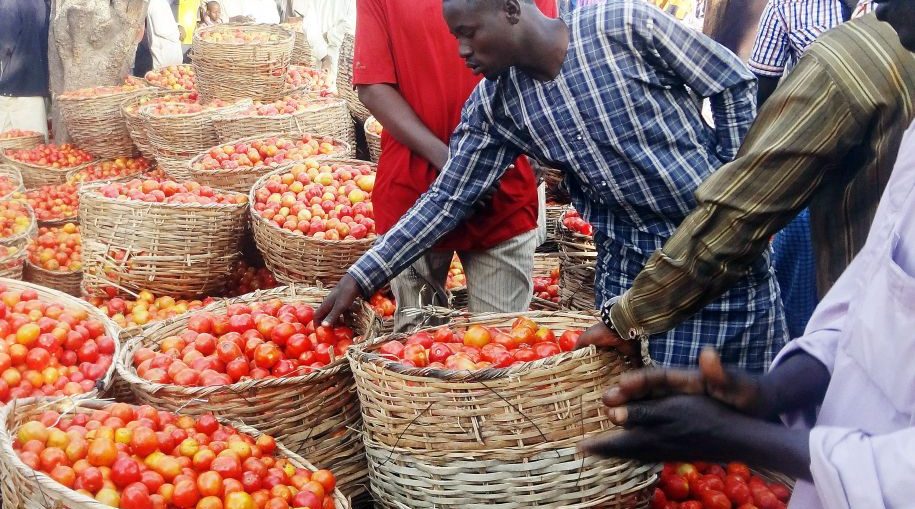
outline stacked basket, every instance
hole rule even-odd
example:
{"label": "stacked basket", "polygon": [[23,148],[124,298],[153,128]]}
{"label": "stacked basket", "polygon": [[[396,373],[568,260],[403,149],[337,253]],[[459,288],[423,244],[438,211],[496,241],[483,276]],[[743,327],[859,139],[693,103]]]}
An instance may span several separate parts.
{"label": "stacked basket", "polygon": [[[535,507],[620,508],[647,507],[655,477],[655,467],[622,460],[601,460],[580,455],[575,447],[583,438],[615,429],[606,416],[599,397],[628,366],[613,352],[600,352],[592,347],[506,368],[459,371],[409,367],[381,356],[377,351],[384,342],[405,337],[395,334],[352,347],[348,353],[362,408],[365,446],[376,503],[385,508],[438,509],[475,507],[524,508]],[[594,316],[568,312],[522,313],[552,330],[583,329],[595,323]],[[476,324],[501,327],[510,325],[518,315],[481,315],[462,321],[461,325]]]}
{"label": "stacked basket", "polygon": [[[240,112],[234,111],[227,114],[217,115],[213,123],[220,142],[224,142],[255,136],[262,136],[266,133],[316,133],[346,141],[351,147],[355,147],[355,134],[353,125],[350,119],[346,102],[338,98],[329,97],[325,98],[309,98],[304,110],[294,113],[263,116],[257,114],[252,107]],[[300,100],[306,100],[306,96],[300,95]],[[353,156],[351,152],[340,156]]]}
{"label": "stacked basket", "polygon": [[180,96],[164,89],[150,89],[136,96],[131,97],[122,103],[120,111],[130,136],[134,144],[143,156],[151,159],[155,157],[154,149],[149,141],[145,123],[139,112],[140,108],[155,99],[166,97],[178,97]]}
{"label": "stacked basket", "polygon": [[566,309],[583,310],[595,310],[595,272],[597,252],[593,237],[570,230],[560,219],[558,227],[558,233],[559,254],[562,261],[560,276],[561,306]]}
{"label": "stacked basket", "polygon": [[96,294],[112,286],[128,293],[145,289],[157,294],[184,297],[219,294],[224,288],[231,270],[240,258],[240,243],[246,228],[247,203],[220,204],[154,203],[105,197],[99,192],[100,184],[82,186],[80,193],[79,216],[83,243],[84,291],[88,294]]}
{"label": "stacked basket", "polygon": [[312,50],[307,41],[300,21],[299,23],[285,23],[280,25],[294,33],[295,39],[291,59],[291,64],[298,64],[308,66],[312,66],[315,64]]}
{"label": "stacked basket", "polygon": [[119,87],[103,87],[97,95],[84,90],[60,94],[55,99],[59,106],[69,132],[76,144],[94,154],[104,157],[117,157],[138,154],[124,119],[121,114],[121,105],[129,99],[145,92],[146,87],[132,84]]}
{"label": "stacked basket", "polygon": [[376,120],[374,116],[370,116],[364,123],[364,130],[371,160],[376,163],[379,161],[381,153],[381,135],[382,127],[380,123]]}
{"label": "stacked basket", "polygon": [[35,189],[47,185],[65,184],[69,173],[85,168],[93,162],[67,167],[57,167],[35,164],[18,160],[10,157],[8,153],[0,152],[0,163],[14,167],[20,174],[24,185],[26,189]]}
{"label": "stacked basket", "polygon": [[7,135],[9,133],[0,133],[0,154],[6,149],[28,149],[33,148],[41,144],[45,143],[45,137],[43,134],[35,132],[22,132],[15,136]]}
{"label": "stacked basket", "polygon": [[[279,282],[292,283],[319,284],[326,286],[334,286],[356,260],[369,250],[374,241],[374,237],[359,239],[324,240],[294,233],[278,227],[252,208],[251,213],[251,221],[255,239],[258,249],[262,254],[267,267],[276,277]],[[287,169],[281,169],[262,176],[250,190],[249,201],[253,204],[257,190],[265,186],[271,177],[285,173]],[[345,159],[326,159],[321,161],[321,165],[344,165],[361,166],[370,164],[364,161]]]}
{"label": "stacked basket", "polygon": [[[536,253],[534,257],[533,271],[532,276],[536,278],[545,278],[550,277],[552,272],[560,267],[561,263],[561,259],[558,255],[551,253]],[[533,298],[530,306],[531,310],[540,310],[545,311],[560,309],[560,304],[552,301],[541,298],[535,295]]]}
{"label": "stacked basket", "polygon": [[358,125],[363,125],[371,114],[359,98],[357,93],[353,85],[353,69],[355,38],[350,34],[346,34],[341,45],[340,52],[339,68],[337,80],[337,86],[338,94],[348,103],[351,114],[355,118]]}
{"label": "stacked basket", "polygon": [[37,225],[33,211],[25,202],[16,200],[2,200],[0,204],[0,214],[21,215],[27,217],[27,223],[22,231],[0,238],[0,278],[22,279],[24,266],[28,255],[27,248],[37,231]]}
{"label": "stacked basket", "polygon": [[[322,369],[300,376],[251,380],[223,386],[191,387],[157,384],[139,377],[131,362],[135,351],[141,347],[156,348],[161,339],[186,330],[189,315],[181,316],[144,327],[135,339],[125,343],[117,368],[119,375],[129,386],[138,401],[162,409],[192,414],[209,412],[250,425],[265,433],[279,435],[291,450],[309,458],[320,468],[330,468],[337,474],[340,487],[348,496],[355,496],[366,489],[366,467],[359,434],[360,414],[352,376],[347,361],[341,357]],[[279,299],[285,304],[320,305],[328,291],[300,286],[290,286],[250,294],[234,299],[225,300],[206,307],[202,311],[223,312],[230,304],[263,302]],[[360,302],[345,313],[343,320],[359,337],[370,334],[375,322],[374,313]]]}
{"label": "stacked basket", "polygon": [[204,101],[219,99],[228,101],[246,99],[273,101],[283,96],[285,88],[285,78],[294,46],[294,36],[290,31],[278,25],[228,24],[219,24],[198,29],[194,34],[192,52],[197,87]]}

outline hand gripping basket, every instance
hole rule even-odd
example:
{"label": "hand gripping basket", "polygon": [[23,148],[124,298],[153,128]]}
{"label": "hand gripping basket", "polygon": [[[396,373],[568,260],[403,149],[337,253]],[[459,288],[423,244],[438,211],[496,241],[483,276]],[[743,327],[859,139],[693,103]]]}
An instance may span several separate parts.
{"label": "hand gripping basket", "polygon": [[[145,326],[135,338],[125,343],[117,367],[119,376],[131,389],[138,402],[166,410],[194,414],[212,412],[216,415],[247,424],[269,434],[282,437],[285,444],[293,451],[309,458],[319,467],[333,469],[343,492],[352,497],[365,490],[366,467],[359,433],[360,413],[352,375],[347,360],[341,358],[322,369],[300,376],[245,381],[223,386],[189,387],[153,383],[138,376],[132,362],[134,352],[141,347],[157,348],[161,339],[185,331],[191,314],[186,314],[171,319]],[[206,307],[202,311],[221,312],[234,303],[253,303],[279,299],[285,303],[304,303],[317,307],[329,291],[301,286],[291,286],[256,292],[233,299],[223,300]],[[345,314],[344,321],[359,336],[370,335],[376,319],[370,308],[360,301]]]}
{"label": "hand gripping basket", "polygon": [[[351,347],[348,353],[362,408],[365,443],[375,501],[385,508],[439,508],[494,507],[507,509],[536,507],[619,508],[647,507],[658,467],[630,461],[598,459],[579,455],[575,446],[583,438],[615,429],[606,416],[600,397],[629,366],[614,352],[599,351],[592,347],[508,368],[459,371],[409,367],[383,358],[377,350],[384,342],[406,336],[395,334]],[[567,312],[534,312],[521,314],[558,333],[568,329],[585,329],[598,319],[592,315]],[[509,326],[519,314],[473,315],[451,325]]]}
{"label": "hand gripping basket", "polygon": [[[294,37],[292,32],[278,25],[254,24],[220,24],[198,29],[194,34],[192,50],[197,89],[205,101],[219,99],[228,101],[249,98],[255,100],[273,101],[283,96],[285,85],[285,77],[294,47]],[[244,43],[230,42],[236,37],[251,39]],[[221,37],[222,41],[214,40]]]}
{"label": "hand gripping basket", "polygon": [[157,294],[169,295],[178,298],[218,294],[225,286],[232,269],[240,258],[240,243],[246,228],[247,203],[226,204],[150,203],[137,200],[124,200],[104,197],[98,191],[100,184],[80,188],[79,218],[83,247],[83,286],[88,293],[95,294],[109,286],[135,292],[145,289]]}
{"label": "hand gripping basket", "polygon": [[[44,411],[53,410],[62,414],[91,413],[111,405],[112,401],[95,399],[74,400],[64,399],[60,400],[28,399],[0,408],[0,478],[5,508],[10,509],[45,509],[63,507],[74,509],[110,509],[110,507],[84,494],[70,489],[54,480],[47,474],[33,470],[20,460],[14,449],[14,438],[20,426],[32,419],[37,419]],[[316,467],[300,456],[287,449],[280,439],[276,441],[276,456],[286,458],[296,467],[316,471]],[[221,420],[222,424],[228,425],[240,432],[256,438],[261,435],[260,431],[244,424]],[[339,490],[335,490],[333,496],[335,509],[350,509],[350,503]]]}
{"label": "hand gripping basket", "polygon": [[121,106],[126,100],[146,92],[146,86],[142,87],[124,87],[124,90],[114,91],[95,96],[86,96],[63,93],[55,98],[59,106],[70,135],[76,144],[92,153],[102,157],[115,157],[137,155],[138,153],[121,112]]}
{"label": "hand gripping basket", "polygon": [[[335,285],[355,261],[371,248],[375,238],[330,240],[319,239],[294,233],[277,226],[252,208],[251,213],[251,220],[255,241],[268,269],[275,275],[277,280],[287,283],[321,284],[327,286]],[[256,191],[265,185],[270,176],[284,174],[285,168],[263,175],[251,189],[249,200],[253,203]],[[365,161],[345,159],[325,159],[321,164],[336,165],[340,164],[358,166],[372,164]]]}

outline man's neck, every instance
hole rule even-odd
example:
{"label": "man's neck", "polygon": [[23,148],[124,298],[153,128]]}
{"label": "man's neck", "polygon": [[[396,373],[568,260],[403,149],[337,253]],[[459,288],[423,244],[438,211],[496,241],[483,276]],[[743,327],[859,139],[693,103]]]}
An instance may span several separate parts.
{"label": "man's neck", "polygon": [[556,78],[560,72],[567,53],[570,39],[570,30],[562,19],[551,19],[538,12],[527,21],[530,25],[526,31],[527,36],[521,42],[521,47],[525,48],[524,56],[520,60],[517,67],[534,79],[540,81],[550,81]]}

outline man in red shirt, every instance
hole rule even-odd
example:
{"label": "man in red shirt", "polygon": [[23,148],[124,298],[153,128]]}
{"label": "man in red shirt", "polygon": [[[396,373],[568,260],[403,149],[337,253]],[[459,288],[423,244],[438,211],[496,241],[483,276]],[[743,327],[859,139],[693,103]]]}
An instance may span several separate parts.
{"label": "man in red shirt", "polygon": [[[381,140],[382,148],[373,196],[377,229],[382,234],[393,226],[431,185],[448,158],[448,140],[459,122],[462,106],[482,77],[474,76],[459,57],[456,41],[442,18],[442,0],[358,0],[354,72],[354,81],[362,101],[384,127]],[[490,201],[466,222],[391,282],[399,312],[395,318],[395,328],[401,332],[418,323],[421,316],[400,311],[427,305],[447,306],[446,280],[453,252],[458,252],[466,274],[470,312],[514,312],[527,310],[532,296],[531,278],[533,254],[540,240],[537,232],[538,200],[535,177],[528,161],[522,156],[502,178]],[[536,0],[544,14],[556,17],[555,0]]]}

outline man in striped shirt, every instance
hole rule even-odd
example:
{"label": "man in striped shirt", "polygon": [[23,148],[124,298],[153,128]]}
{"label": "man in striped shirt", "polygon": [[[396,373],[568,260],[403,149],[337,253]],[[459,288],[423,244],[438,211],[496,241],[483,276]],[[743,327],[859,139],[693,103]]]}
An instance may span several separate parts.
{"label": "man in striped shirt", "polygon": [[[694,191],[701,182],[733,157],[755,112],[755,79],[734,54],[642,0],[614,0],[575,11],[556,21],[543,16],[532,3],[521,0],[444,0],[444,14],[465,61],[473,71],[486,77],[465,105],[461,122],[451,140],[450,158],[433,186],[414,206],[366,255],[353,265],[316,314],[318,319],[333,321],[359,294],[370,295],[461,222],[481,195],[496,182],[509,162],[523,152],[564,171],[574,205],[593,226],[598,253],[595,285],[597,306],[620,294],[695,205]],[[712,345],[721,350],[726,363],[757,372],[764,370],[785,341],[784,319],[767,253],[759,253],[731,291],[674,330],[657,336],[650,346],[651,356],[663,365],[682,366],[694,364],[703,345]],[[710,99],[716,123],[714,130],[704,122],[691,92]]]}
{"label": "man in striped shirt", "polygon": [[616,330],[623,338],[645,339],[678,326],[743,278],[751,264],[768,249],[769,239],[801,210],[810,205],[812,237],[816,255],[819,294],[826,293],[864,244],[880,197],[889,178],[902,135],[915,116],[915,55],[903,47],[894,29],[871,14],[844,24],[820,37],[762,109],[736,159],[712,175],[697,191],[698,205],[661,250],[653,255],[630,289],[619,300],[603,306],[603,321],[587,333],[584,343],[610,345],[617,343]]}

